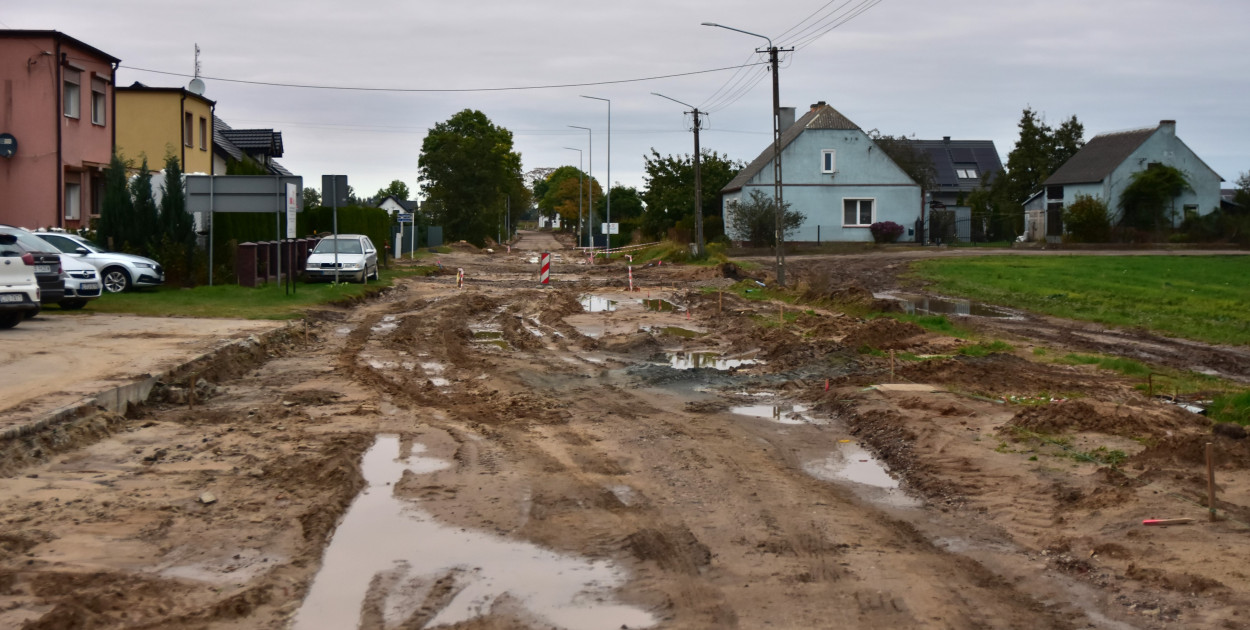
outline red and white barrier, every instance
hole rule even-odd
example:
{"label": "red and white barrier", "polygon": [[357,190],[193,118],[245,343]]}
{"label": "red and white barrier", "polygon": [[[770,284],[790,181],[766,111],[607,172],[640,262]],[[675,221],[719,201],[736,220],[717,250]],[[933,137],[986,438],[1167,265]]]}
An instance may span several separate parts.
{"label": "red and white barrier", "polygon": [[457,288],[462,290],[464,283],[464,272],[463,268],[457,268]]}
{"label": "red and white barrier", "polygon": [[548,252],[544,252],[540,254],[540,273],[539,280],[542,285],[549,285],[550,272],[551,254]]}

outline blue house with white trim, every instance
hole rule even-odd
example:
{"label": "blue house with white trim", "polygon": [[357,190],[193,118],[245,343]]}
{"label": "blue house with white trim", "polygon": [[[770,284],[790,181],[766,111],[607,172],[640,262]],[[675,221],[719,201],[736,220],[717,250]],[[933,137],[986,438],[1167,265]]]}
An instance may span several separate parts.
{"label": "blue house with white trim", "polygon": [[1175,228],[1189,212],[1202,217],[1221,206],[1220,183],[1225,181],[1178,138],[1175,120],[1163,120],[1155,127],[1101,134],[1093,138],[1043,183],[1043,187],[1025,203],[1027,232],[1031,235],[1044,234],[1057,239],[1061,233],[1054,224],[1046,228],[1050,218],[1058,215],[1066,205],[1073,203],[1079,194],[1103,199],[1113,224],[1120,220],[1120,198],[1135,174],[1157,164],[1176,168],[1184,174],[1192,188],[1173,200],[1172,222]]}
{"label": "blue house with white trim", "polygon": [[[860,127],[823,101],[811,106],[810,111],[795,121],[793,109],[784,110],[781,135],[783,199],[791,208],[804,214],[805,222],[796,233],[786,235],[787,241],[873,241],[869,227],[873,222],[892,221],[909,228],[900,241],[915,240],[911,230],[921,215],[921,187],[884,153]],[[727,224],[737,202],[747,198],[753,190],[760,190],[771,198],[774,190],[773,148],[771,144],[722,189],[722,208]]]}

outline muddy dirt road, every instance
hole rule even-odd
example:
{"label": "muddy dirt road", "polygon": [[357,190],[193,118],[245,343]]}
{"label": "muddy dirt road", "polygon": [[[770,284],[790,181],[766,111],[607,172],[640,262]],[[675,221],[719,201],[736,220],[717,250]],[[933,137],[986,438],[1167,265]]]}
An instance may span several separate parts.
{"label": "muddy dirt road", "polygon": [[[779,325],[780,305],[717,293],[731,282],[710,269],[666,265],[633,270],[638,292],[628,293],[622,264],[588,266],[566,252],[553,266],[554,286],[538,289],[529,246],[487,255],[464,245],[441,259],[445,274],[407,280],[370,302],[315,312],[310,333],[273,342],[265,362],[220,365],[192,408],[175,387],[130,417],[92,417],[27,447],[25,465],[0,481],[0,627],[49,628],[1100,628],[1246,627],[1250,455],[1245,440],[1212,435],[1206,419],[1143,396],[1116,376],[1032,360],[1027,351],[976,358],[949,356],[962,342],[888,319],[865,320],[815,308]],[[1219,447],[1222,521],[1205,523],[1200,445],[1213,439]],[[1143,517],[1198,518],[1186,527],[1143,528]],[[890,365],[889,349],[930,356],[929,360]],[[1123,458],[1113,467],[1098,459],[1114,451]],[[466,270],[465,288],[456,289],[457,268]]]}

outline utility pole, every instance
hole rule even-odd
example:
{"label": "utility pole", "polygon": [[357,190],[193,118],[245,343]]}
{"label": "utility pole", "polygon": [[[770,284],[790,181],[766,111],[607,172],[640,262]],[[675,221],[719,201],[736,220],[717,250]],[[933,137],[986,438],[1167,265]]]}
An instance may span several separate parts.
{"label": "utility pole", "polygon": [[776,262],[776,274],[778,284],[785,287],[785,279],[783,209],[784,205],[783,194],[780,117],[778,58],[780,52],[793,52],[793,48],[783,50],[774,45],[770,37],[715,23],[705,22],[701,25],[717,27],[765,39],[769,43],[766,49],[755,49],[759,53],[768,52],[772,75],[773,109],[775,222]]}
{"label": "utility pole", "polygon": [[698,108],[656,92],[652,92],[652,94],[691,108],[691,111],[687,112],[693,116],[694,155],[694,169],[695,187],[694,200],[696,251],[696,257],[701,258],[705,255],[705,240],[703,224],[701,173],[701,152],[699,134],[701,126],[701,116],[706,112],[701,112]]}

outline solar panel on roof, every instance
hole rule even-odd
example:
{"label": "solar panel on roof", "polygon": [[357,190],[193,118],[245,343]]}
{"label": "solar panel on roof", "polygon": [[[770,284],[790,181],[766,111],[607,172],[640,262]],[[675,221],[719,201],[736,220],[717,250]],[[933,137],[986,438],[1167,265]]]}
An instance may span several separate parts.
{"label": "solar panel on roof", "polygon": [[955,147],[949,149],[951,160],[955,162],[971,162],[975,161],[972,149],[964,148],[953,148]]}
{"label": "solar panel on roof", "polygon": [[983,171],[992,171],[1001,169],[1001,161],[996,151],[992,148],[977,148],[972,150],[975,156],[975,161]]}

